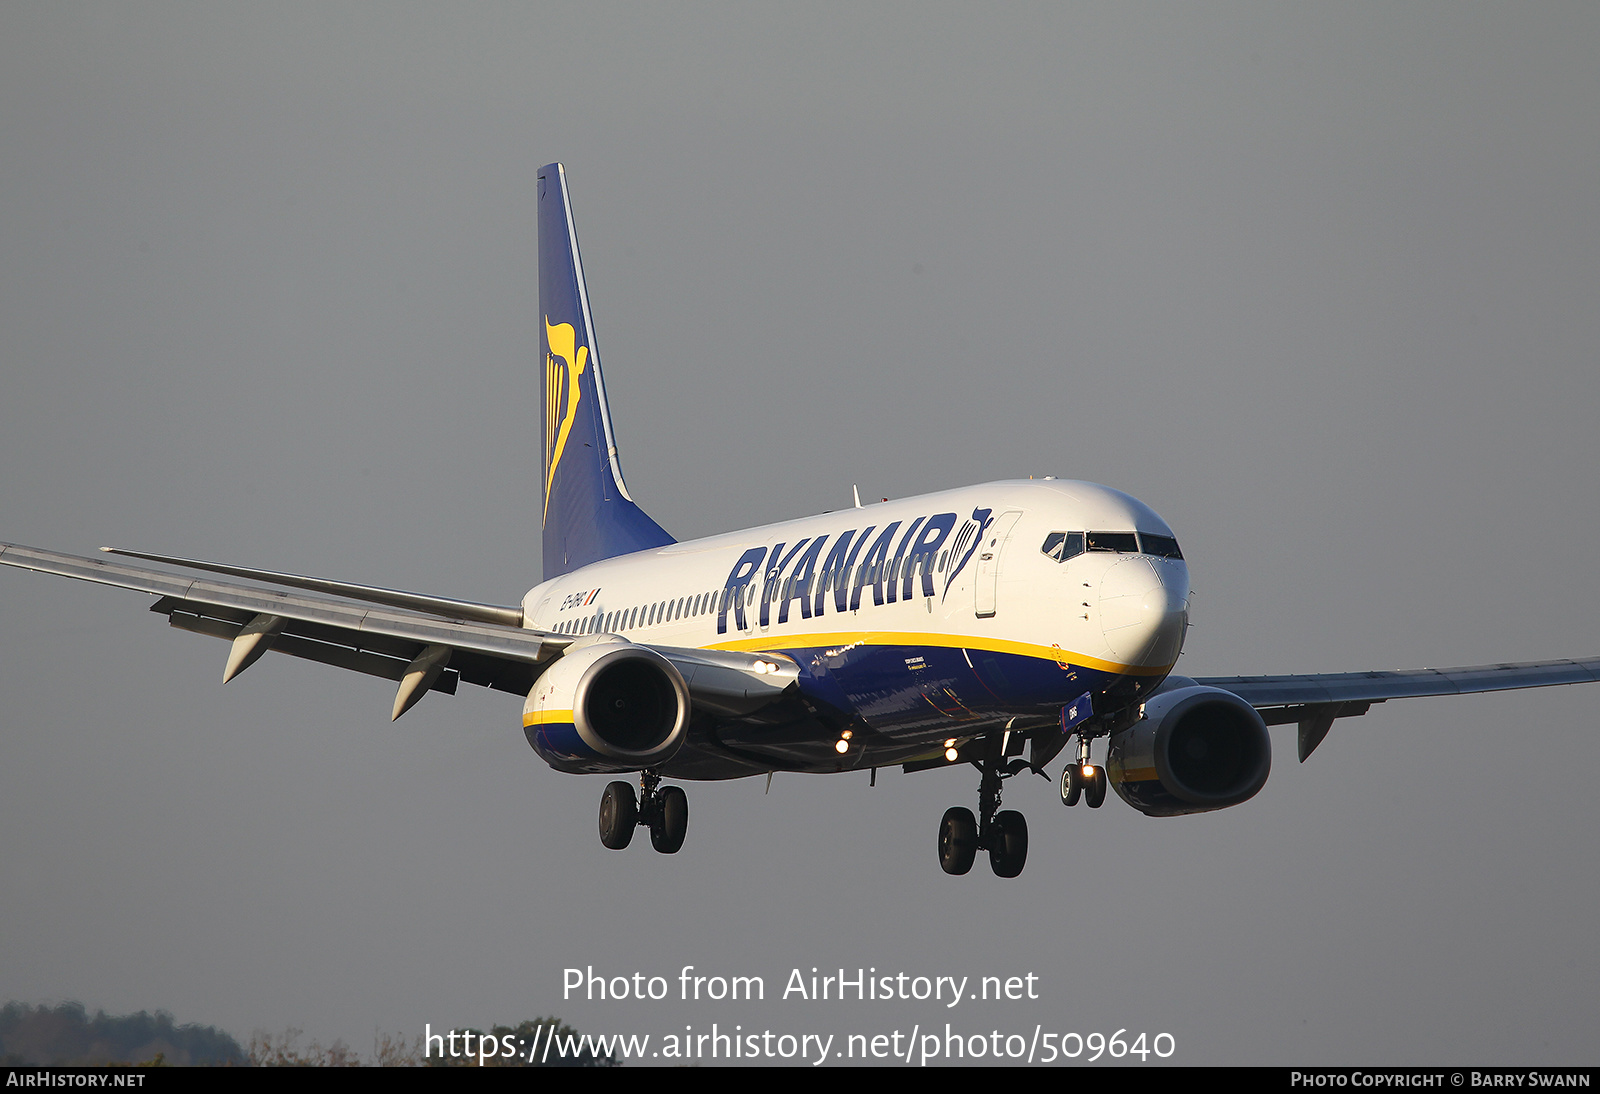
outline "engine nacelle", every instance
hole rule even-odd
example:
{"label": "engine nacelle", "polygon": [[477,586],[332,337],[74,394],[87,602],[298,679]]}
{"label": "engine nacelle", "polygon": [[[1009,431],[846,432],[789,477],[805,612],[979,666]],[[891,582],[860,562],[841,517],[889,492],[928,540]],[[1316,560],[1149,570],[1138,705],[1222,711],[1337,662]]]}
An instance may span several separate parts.
{"label": "engine nacelle", "polygon": [[610,636],[568,651],[538,678],[526,701],[523,714],[524,732],[531,746],[552,767],[570,773],[611,773],[660,766],[672,758],[685,739],[691,704],[687,685],[676,667],[653,650]]}
{"label": "engine nacelle", "polygon": [[1111,736],[1106,773],[1119,796],[1148,816],[1175,816],[1216,810],[1241,803],[1255,795],[1267,780],[1271,762],[1270,739],[1263,719],[1248,703],[1233,694],[1215,688],[1192,685],[1157,694],[1145,703],[1143,720]]}

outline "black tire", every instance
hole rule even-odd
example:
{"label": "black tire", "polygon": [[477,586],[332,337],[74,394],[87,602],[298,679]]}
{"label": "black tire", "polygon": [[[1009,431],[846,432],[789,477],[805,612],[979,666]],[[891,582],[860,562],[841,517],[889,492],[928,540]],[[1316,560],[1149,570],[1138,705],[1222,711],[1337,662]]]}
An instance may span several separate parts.
{"label": "black tire", "polygon": [[688,807],[686,792],[679,786],[667,786],[660,791],[660,806],[650,827],[652,845],[658,853],[673,854],[680,850],[685,840],[688,821]]}
{"label": "black tire", "polygon": [[602,796],[599,815],[599,830],[602,843],[610,849],[621,849],[627,847],[631,841],[637,822],[637,803],[633,787],[627,782],[615,781],[607,785]]}
{"label": "black tire", "polygon": [[941,867],[947,874],[960,875],[967,873],[972,867],[978,847],[976,822],[971,810],[959,807],[954,807],[946,811],[941,822],[939,842],[939,859]]}
{"label": "black tire", "polygon": [[989,851],[992,870],[999,877],[1011,878],[1020,875],[1025,865],[1028,851],[1028,835],[1025,817],[1019,812],[1007,810],[997,814],[994,820],[994,839]]}
{"label": "black tire", "polygon": [[1076,806],[1083,792],[1083,785],[1081,777],[1081,769],[1076,762],[1069,762],[1063,767],[1060,783],[1060,793],[1062,804],[1067,807]]}
{"label": "black tire", "polygon": [[1107,791],[1107,777],[1104,767],[1097,766],[1093,768],[1094,775],[1085,788],[1085,802],[1091,808],[1098,808],[1102,806],[1105,800]]}

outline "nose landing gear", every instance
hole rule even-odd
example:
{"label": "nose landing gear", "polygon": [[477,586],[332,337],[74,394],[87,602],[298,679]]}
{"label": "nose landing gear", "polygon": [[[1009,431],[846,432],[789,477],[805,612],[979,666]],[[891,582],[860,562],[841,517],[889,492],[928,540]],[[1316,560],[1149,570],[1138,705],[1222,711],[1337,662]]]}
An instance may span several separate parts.
{"label": "nose landing gear", "polygon": [[637,800],[631,784],[621,781],[610,782],[603,793],[599,813],[599,830],[602,843],[608,848],[621,849],[629,845],[636,827],[645,826],[650,829],[651,843],[655,850],[664,854],[676,853],[683,846],[688,822],[687,796],[681,787],[674,786],[660,787],[660,772],[647,769],[641,772],[641,789]]}
{"label": "nose landing gear", "polygon": [[1099,808],[1104,802],[1107,789],[1106,769],[1089,763],[1089,738],[1083,734],[1078,734],[1077,760],[1063,766],[1060,783],[1060,794],[1063,805],[1069,807],[1076,805],[1081,798],[1091,808]]}

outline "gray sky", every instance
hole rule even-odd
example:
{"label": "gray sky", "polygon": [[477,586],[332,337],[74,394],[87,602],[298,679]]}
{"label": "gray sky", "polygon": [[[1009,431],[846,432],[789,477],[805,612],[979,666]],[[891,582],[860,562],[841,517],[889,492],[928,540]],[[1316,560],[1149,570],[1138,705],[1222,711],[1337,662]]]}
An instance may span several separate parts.
{"label": "gray sky", "polygon": [[[1183,671],[1193,675],[1395,668],[1596,655],[1600,356],[1600,9],[1591,4],[572,6],[47,4],[0,8],[0,540],[83,553],[105,543],[511,603],[538,577],[535,168],[566,162],[625,470],[635,499],[680,539],[847,505],[851,491],[894,497],[1004,477],[1056,474],[1113,484],[1154,506],[1179,533],[1198,594]],[[224,644],[172,631],[134,594],[13,571],[0,574],[0,996],[154,1010],[248,1034],[294,1026],[368,1050],[373,1033],[560,1014],[586,1031],[666,1034],[691,1026],[837,1034],[923,1029],[1171,1032],[1182,1063],[1594,1063],[1597,692],[1584,688],[1394,703],[1338,725],[1310,764],[1294,763],[1292,727],[1275,731],[1276,770],[1256,800],[1216,815],[1152,821],[1121,804],[1064,811],[1043,779],[1009,784],[1033,836],[1022,878],[945,877],[934,860],[939,815],[976,800],[974,772],[797,777],[690,786],[690,838],[677,857],[601,848],[594,817],[604,780],[550,772],[522,741],[516,700],[468,687],[388,723],[389,684],[275,657],[223,688]],[[1001,1004],[810,1004],[776,999],[791,968],[1038,977],[1041,1000]],[[761,1006],[563,1002],[563,967],[765,976]]]}

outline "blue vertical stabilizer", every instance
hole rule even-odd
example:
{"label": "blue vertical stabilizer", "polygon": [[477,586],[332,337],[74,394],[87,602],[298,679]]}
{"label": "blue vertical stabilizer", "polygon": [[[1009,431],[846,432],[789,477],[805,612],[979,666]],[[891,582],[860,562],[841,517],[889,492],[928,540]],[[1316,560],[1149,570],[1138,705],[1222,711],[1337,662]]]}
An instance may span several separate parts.
{"label": "blue vertical stabilizer", "polygon": [[632,501],[624,484],[615,445],[563,168],[554,162],[538,172],[539,285],[543,358],[543,577],[545,581],[592,562],[673,543],[674,539]]}

